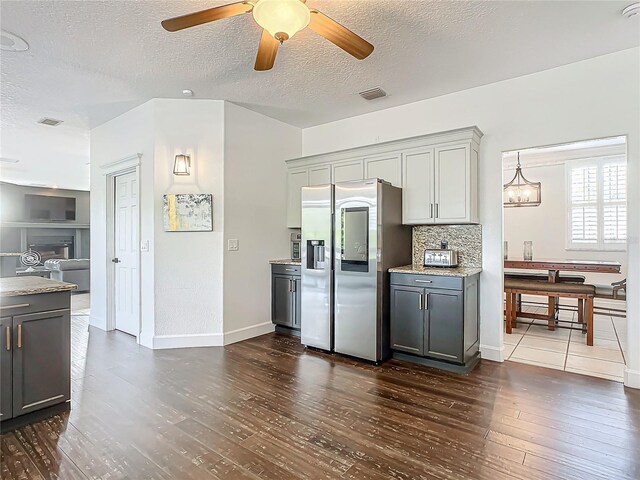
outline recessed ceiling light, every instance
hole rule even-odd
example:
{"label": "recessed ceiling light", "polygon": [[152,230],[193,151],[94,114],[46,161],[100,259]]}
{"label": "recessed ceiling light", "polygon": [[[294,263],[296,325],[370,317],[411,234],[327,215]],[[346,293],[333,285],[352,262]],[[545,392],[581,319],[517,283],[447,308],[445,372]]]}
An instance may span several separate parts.
{"label": "recessed ceiling light", "polygon": [[622,15],[625,16],[626,18],[630,18],[640,14],[640,2],[629,5],[624,10],[623,8]]}
{"label": "recessed ceiling light", "polygon": [[37,123],[48,126],[50,126],[54,127],[59,125],[64,122],[61,120],[54,119],[45,117],[45,118],[40,119]]}
{"label": "recessed ceiling light", "polygon": [[188,89],[184,89],[182,92],[182,94],[186,97],[191,97],[195,94],[194,93],[192,90]]}
{"label": "recessed ceiling light", "polygon": [[0,29],[0,49],[4,51],[10,51],[19,52],[28,50],[29,46],[25,40],[18,36],[12,33]]}

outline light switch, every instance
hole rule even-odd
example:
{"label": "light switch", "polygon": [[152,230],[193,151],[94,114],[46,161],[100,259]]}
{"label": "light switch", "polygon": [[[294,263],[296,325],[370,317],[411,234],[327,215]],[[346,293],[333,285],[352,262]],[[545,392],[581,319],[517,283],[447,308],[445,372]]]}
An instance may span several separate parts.
{"label": "light switch", "polygon": [[141,252],[148,252],[149,250],[149,240],[145,240],[141,242],[140,249]]}
{"label": "light switch", "polygon": [[237,239],[228,239],[228,251],[238,251],[239,249],[239,240]]}

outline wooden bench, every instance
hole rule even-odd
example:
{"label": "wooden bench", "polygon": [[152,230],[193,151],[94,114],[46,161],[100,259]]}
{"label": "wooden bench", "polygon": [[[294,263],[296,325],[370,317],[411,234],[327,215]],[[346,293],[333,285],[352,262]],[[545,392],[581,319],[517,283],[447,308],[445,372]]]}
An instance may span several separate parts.
{"label": "wooden bench", "polygon": [[[504,280],[517,280],[540,281],[548,281],[549,277],[548,273],[522,272],[516,272],[508,271],[504,273]],[[558,276],[557,282],[564,283],[584,283],[587,277],[580,275],[560,274]],[[522,311],[522,295],[517,295],[518,312]],[[554,306],[556,311],[560,310],[560,306],[557,304]]]}
{"label": "wooden bench", "polygon": [[[548,281],[548,273],[515,272],[505,272],[504,275],[505,281],[506,279],[515,280]],[[564,283],[584,283],[587,277],[580,275],[573,275],[559,274],[559,282]]]}
{"label": "wooden bench", "polygon": [[606,285],[596,285],[596,289],[595,298],[602,298],[626,301],[626,279],[617,282],[613,282],[610,286]]}
{"label": "wooden bench", "polygon": [[[581,330],[587,335],[587,345],[593,346],[593,303],[596,289],[593,285],[589,285],[569,283],[554,283],[541,281],[521,280],[515,280],[505,279],[506,306],[506,333],[511,334],[513,328],[516,324],[518,312],[517,309],[518,304],[517,299],[519,295],[541,295],[556,298],[574,298],[578,300],[578,323],[582,324]],[[556,322],[555,318],[548,318],[549,322]],[[570,327],[560,327],[563,328],[574,328]]]}
{"label": "wooden bench", "polygon": [[[599,299],[614,300],[622,302],[626,302],[626,279],[616,282],[614,282],[610,285],[596,285],[595,299]],[[618,309],[610,306],[603,307],[603,306],[594,305],[594,309],[601,313],[620,318],[626,318],[626,306],[622,303]]]}

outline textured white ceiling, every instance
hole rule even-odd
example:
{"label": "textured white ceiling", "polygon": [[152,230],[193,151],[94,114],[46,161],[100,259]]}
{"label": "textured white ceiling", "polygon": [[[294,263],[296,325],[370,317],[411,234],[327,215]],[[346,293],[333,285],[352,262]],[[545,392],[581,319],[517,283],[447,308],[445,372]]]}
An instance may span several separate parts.
{"label": "textured white ceiling", "polygon": [[[172,1],[1,1],[0,8],[2,28],[24,37],[31,47],[26,53],[1,52],[2,143],[0,156],[21,159],[17,165],[3,165],[2,177],[6,180],[54,183],[70,188],[89,187],[86,163],[89,149],[86,131],[154,97],[180,97],[183,88],[191,88],[197,97],[229,100],[302,128],[551,68],[639,45],[638,20],[626,20],[619,12],[631,1],[486,1],[462,2],[406,0],[308,0],[308,6],[319,9],[370,41],[377,48],[369,58],[359,62],[308,29],[300,32],[280,49],[274,70],[258,73],[252,69],[261,32],[249,14],[174,33],[164,32],[159,23],[163,19],[226,3],[218,0]],[[372,86],[382,86],[390,97],[367,103],[355,94]],[[45,115],[66,121],[54,130],[33,123]],[[65,167],[66,180],[39,168],[48,164]],[[56,139],[50,146],[47,137]]]}

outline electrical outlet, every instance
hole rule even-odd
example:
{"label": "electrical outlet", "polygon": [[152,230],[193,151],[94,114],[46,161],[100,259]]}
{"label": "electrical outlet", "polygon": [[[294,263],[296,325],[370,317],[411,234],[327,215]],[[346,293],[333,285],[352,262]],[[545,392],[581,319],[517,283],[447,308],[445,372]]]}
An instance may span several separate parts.
{"label": "electrical outlet", "polygon": [[228,251],[238,251],[239,249],[239,240],[237,239],[228,239]]}

